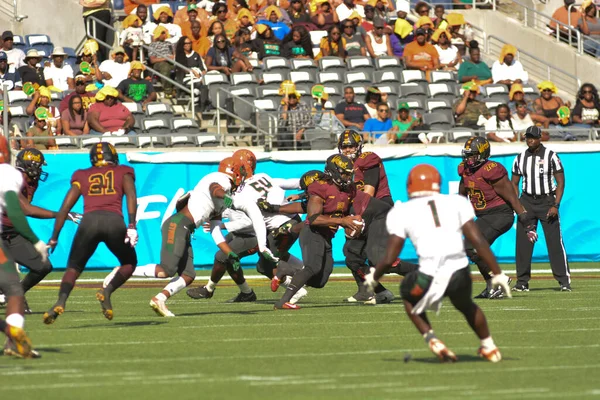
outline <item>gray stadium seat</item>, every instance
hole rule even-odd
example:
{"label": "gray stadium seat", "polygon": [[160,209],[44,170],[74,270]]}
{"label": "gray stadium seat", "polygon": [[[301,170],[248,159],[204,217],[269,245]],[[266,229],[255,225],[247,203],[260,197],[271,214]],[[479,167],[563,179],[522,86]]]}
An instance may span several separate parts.
{"label": "gray stadium seat", "polygon": [[297,59],[293,59],[291,60],[292,70],[298,71],[301,70],[308,70],[312,71],[316,74],[318,71],[318,67],[312,59],[307,59],[299,58]]}
{"label": "gray stadium seat", "polygon": [[396,83],[400,84],[401,80],[401,76],[398,72],[391,70],[380,70],[374,72],[373,79],[374,83]]}
{"label": "gray stadium seat", "polygon": [[346,58],[346,63],[349,71],[357,70],[373,72],[375,68],[370,57],[362,56],[354,56]]}
{"label": "gray stadium seat", "polygon": [[383,56],[375,58],[375,65],[377,70],[392,70],[397,71],[403,69],[403,64],[401,60],[397,57],[393,56]]}
{"label": "gray stadium seat", "polygon": [[171,130],[169,124],[163,119],[152,119],[146,118],[142,120],[142,125],[143,133],[138,136],[138,142],[140,147],[148,147],[152,144],[156,147],[166,147],[167,145],[166,137],[163,135],[170,133]]}
{"label": "gray stadium seat", "polygon": [[170,138],[170,145],[174,147],[193,147],[197,146],[196,136],[198,136],[200,129],[196,121],[190,118],[174,118],[170,120],[171,131],[173,134]]}
{"label": "gray stadium seat", "polygon": [[231,85],[234,86],[244,85],[247,86],[258,86],[258,81],[256,77],[253,73],[243,72],[237,72],[239,73],[234,73],[230,75]]}
{"label": "gray stadium seat", "polygon": [[452,128],[449,137],[448,136],[449,141],[457,143],[463,143],[467,141],[470,137],[477,136],[474,130],[473,130],[469,128],[459,127],[454,127],[456,128]]}
{"label": "gray stadium seat", "polygon": [[263,66],[265,71],[278,70],[284,69],[289,70],[291,69],[291,64],[289,60],[283,57],[266,57],[262,60],[263,62]]}
{"label": "gray stadium seat", "polygon": [[419,70],[403,70],[402,73],[402,83],[417,82],[427,82],[424,72]]}
{"label": "gray stadium seat", "polygon": [[326,56],[328,57],[323,57],[318,61],[319,65],[319,70],[324,71],[329,71],[329,70],[341,72],[342,73],[346,71],[347,69],[346,65],[343,59],[338,57]]}
{"label": "gray stadium seat", "polygon": [[357,83],[372,84],[373,82],[373,77],[370,72],[362,71],[348,71],[345,75],[346,83],[348,85]]}
{"label": "gray stadium seat", "polygon": [[303,69],[305,70],[291,71],[289,75],[290,80],[296,84],[303,83],[310,83],[314,85],[316,81],[316,74],[313,70]]}
{"label": "gray stadium seat", "polygon": [[455,73],[451,71],[431,71],[431,83],[436,83],[457,82],[457,77]]}
{"label": "gray stadium seat", "polygon": [[318,73],[318,83],[322,84],[331,83],[343,83],[345,82],[344,77],[345,72],[344,74],[338,71],[323,71]]}
{"label": "gray stadium seat", "polygon": [[262,77],[263,82],[264,80],[264,84],[279,84],[286,80],[289,80],[289,71],[285,70],[286,71],[275,71],[271,70],[273,71],[267,71],[263,72]]}

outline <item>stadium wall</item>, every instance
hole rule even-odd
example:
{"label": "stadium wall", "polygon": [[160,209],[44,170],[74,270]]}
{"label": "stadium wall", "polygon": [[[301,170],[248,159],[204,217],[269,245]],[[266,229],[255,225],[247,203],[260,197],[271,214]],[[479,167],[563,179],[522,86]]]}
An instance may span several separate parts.
{"label": "stadium wall", "polygon": [[[139,265],[159,262],[160,240],[160,228],[162,221],[174,212],[176,198],[191,189],[206,174],[217,170],[218,162],[227,154],[218,152],[169,152],[150,155],[143,153],[120,154],[122,163],[130,165],[135,169],[138,200],[138,227],[140,239],[137,249]],[[600,260],[600,239],[597,233],[600,229],[600,221],[595,210],[595,201],[600,198],[600,186],[596,184],[595,165],[600,163],[600,145],[592,144],[559,145],[555,144],[550,147],[559,153],[566,169],[566,190],[560,208],[562,228],[566,250],[571,261],[591,262]],[[439,169],[443,178],[443,193],[456,192],[458,187],[457,168],[460,161],[460,148],[456,146],[438,146],[426,148],[406,146],[402,147],[375,149],[385,160],[385,165],[394,200],[406,201],[405,183],[409,169],[418,163],[431,163]],[[69,187],[72,173],[77,169],[89,167],[89,158],[87,154],[47,154],[49,178],[41,184],[32,203],[57,211]],[[259,160],[257,169],[274,177],[288,178],[297,177],[309,169],[323,168],[323,162],[330,152],[291,152],[257,153]],[[209,234],[200,229],[195,232],[193,243],[195,264],[199,267],[211,267],[216,248]],[[58,246],[50,258],[57,269],[65,267],[72,239],[77,226],[67,221],[61,234]],[[494,252],[502,262],[514,262],[514,256],[516,231],[514,227],[493,245]],[[515,154],[524,149],[523,145],[501,146],[495,144],[493,158],[501,163],[510,171]],[[116,260],[102,244],[91,260],[88,268],[105,269],[116,265]],[[38,236],[46,240],[50,237],[53,226],[53,221],[29,219]],[[334,241],[334,260],[343,265],[342,247],[345,236],[339,232]],[[543,235],[534,252],[534,261],[547,262],[547,253]],[[414,248],[409,243],[401,255],[406,259],[416,259]],[[74,211],[83,212],[83,207],[81,199],[74,207]],[[291,251],[296,255],[300,255],[298,244]],[[256,259],[245,259],[247,265],[252,265]],[[594,151],[582,153],[581,146]]]}

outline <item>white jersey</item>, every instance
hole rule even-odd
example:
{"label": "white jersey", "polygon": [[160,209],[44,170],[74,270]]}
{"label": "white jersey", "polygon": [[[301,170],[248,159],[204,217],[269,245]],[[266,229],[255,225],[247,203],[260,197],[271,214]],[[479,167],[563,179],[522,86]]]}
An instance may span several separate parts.
{"label": "white jersey", "polygon": [[[22,173],[10,165],[8,164],[0,164],[0,215],[4,212],[6,208],[5,200],[5,196],[7,192],[14,192],[18,195],[20,193],[23,182],[23,178]],[[0,233],[1,231],[1,224],[0,226]]]}
{"label": "white jersey", "polygon": [[475,219],[474,211],[468,199],[459,195],[451,195],[438,194],[430,196],[414,198],[404,203],[396,204],[388,214],[386,224],[389,233],[402,238],[410,238],[419,257],[419,270],[425,274],[433,276],[442,268],[447,272],[459,270],[467,266],[468,262],[464,247],[462,228],[466,222]]}
{"label": "white jersey", "polygon": [[[285,190],[300,189],[300,182],[299,178],[289,179],[272,178],[264,173],[258,173],[245,181],[243,186],[235,194],[235,198],[247,202],[256,203],[259,198],[265,198],[270,204],[281,205],[287,203],[285,194]],[[225,224],[228,231],[247,231],[251,232],[251,221],[244,213],[234,210],[227,210],[224,216],[229,218],[231,221]],[[293,217],[293,215],[279,214],[263,213],[264,220],[267,230],[276,229]]]}
{"label": "white jersey", "polygon": [[224,189],[227,194],[231,193],[232,184],[229,176],[220,172],[215,172],[204,176],[190,193],[190,197],[188,203],[188,208],[194,220],[196,227],[200,227],[204,223],[210,221],[212,215],[221,215],[225,208],[222,200],[213,201],[210,191],[210,184],[217,183]]}

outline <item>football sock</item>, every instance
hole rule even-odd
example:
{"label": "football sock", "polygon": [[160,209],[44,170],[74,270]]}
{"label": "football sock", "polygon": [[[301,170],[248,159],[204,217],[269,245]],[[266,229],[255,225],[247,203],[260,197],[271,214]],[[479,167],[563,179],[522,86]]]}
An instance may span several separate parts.
{"label": "football sock", "polygon": [[6,332],[8,325],[3,319],[0,319],[0,331],[7,333]]}
{"label": "football sock", "polygon": [[285,302],[290,302],[291,298],[295,295],[298,290],[300,290],[313,275],[311,272],[306,269],[302,269],[295,274],[282,297],[275,305],[281,308]]}
{"label": "football sock", "polygon": [[142,266],[137,266],[133,272],[132,276],[145,277],[156,277],[156,264],[150,264]]}
{"label": "football sock", "polygon": [[34,271],[30,271],[25,277],[22,281],[21,283],[24,293],[26,292],[43,280],[43,278],[48,274],[41,274],[39,273]]}
{"label": "football sock", "polygon": [[492,288],[491,279],[487,279],[486,282],[486,288],[489,292],[490,291],[494,288]]}
{"label": "football sock", "polygon": [[244,283],[238,285],[239,288],[242,293],[248,294],[252,292],[252,290],[249,286],[245,280]]}
{"label": "football sock", "polygon": [[8,315],[6,319],[6,323],[12,326],[18,327],[19,328],[23,328],[25,320],[23,315],[15,313]]}
{"label": "football sock", "polygon": [[481,346],[487,349],[492,349],[496,347],[496,346],[491,336],[486,337],[488,338],[481,339]]}
{"label": "football sock", "polygon": [[217,283],[214,282],[209,278],[208,282],[205,286],[208,291],[212,293],[215,290]]}
{"label": "football sock", "polygon": [[429,330],[429,331],[423,334],[423,338],[425,339],[426,344],[429,344],[430,340],[434,339],[438,339],[437,338],[433,330]]}
{"label": "football sock", "polygon": [[403,261],[400,261],[393,267],[388,270],[388,273],[394,273],[402,276],[406,276],[409,273],[413,271],[418,269],[419,265],[417,264],[412,263]]}
{"label": "football sock", "polygon": [[134,267],[131,265],[125,265],[120,267],[113,278],[107,286],[105,290],[109,293],[113,292],[127,281],[132,275],[134,271]]}
{"label": "football sock", "polygon": [[163,301],[163,302],[167,300],[167,296],[165,295],[162,292],[158,294],[154,297],[158,300],[161,301]]}
{"label": "football sock", "polygon": [[170,293],[170,297],[171,297],[176,294],[187,286],[187,285],[183,277],[179,276],[172,279],[168,285],[163,289]]}
{"label": "football sock", "polygon": [[381,283],[376,287],[374,289],[374,293],[378,294],[379,293],[383,292],[383,291],[387,290]]}
{"label": "football sock", "polygon": [[58,300],[57,305],[65,306],[67,300],[70,294],[74,287],[76,281],[80,273],[76,270],[72,268],[68,268],[63,276],[60,286],[59,292],[59,296]]}

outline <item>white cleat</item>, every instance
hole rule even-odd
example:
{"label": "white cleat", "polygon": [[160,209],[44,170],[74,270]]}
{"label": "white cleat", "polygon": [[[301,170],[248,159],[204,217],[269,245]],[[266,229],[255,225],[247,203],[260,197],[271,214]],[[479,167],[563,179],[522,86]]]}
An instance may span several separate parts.
{"label": "white cleat", "polygon": [[112,280],[116,274],[120,267],[118,266],[117,266],[106,276],[103,282],[103,288],[106,288],[108,285]]}
{"label": "white cleat", "polygon": [[502,357],[500,352],[498,348],[496,346],[492,349],[487,349],[483,347],[479,347],[478,352],[479,356],[493,363],[496,363],[502,360]]}
{"label": "white cleat", "polygon": [[153,310],[159,315],[165,317],[175,317],[175,314],[174,314],[167,309],[165,301],[160,300],[155,297],[153,297],[150,301],[149,305],[150,305]]}
{"label": "white cleat", "polygon": [[429,341],[429,345],[430,349],[438,358],[442,362],[457,362],[457,356],[451,350],[446,347],[444,343],[439,340],[434,338]]}
{"label": "white cleat", "polygon": [[290,299],[290,303],[292,304],[296,304],[297,303],[308,294],[307,290],[303,287],[302,288],[298,290],[294,296]]}

